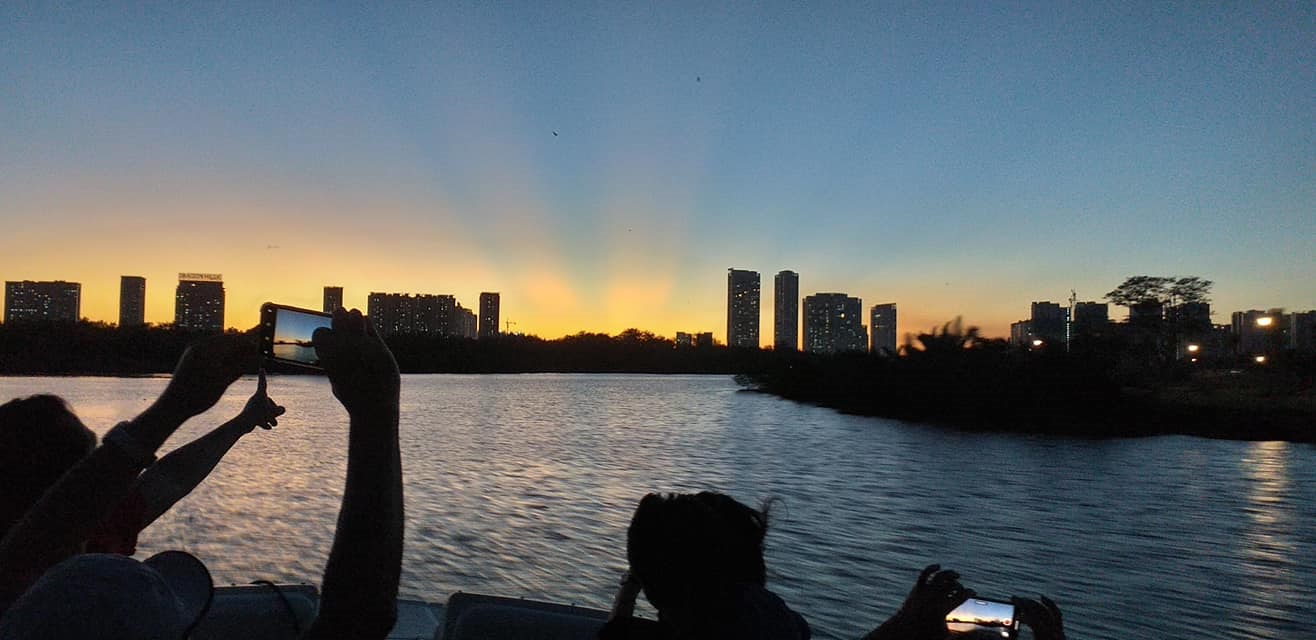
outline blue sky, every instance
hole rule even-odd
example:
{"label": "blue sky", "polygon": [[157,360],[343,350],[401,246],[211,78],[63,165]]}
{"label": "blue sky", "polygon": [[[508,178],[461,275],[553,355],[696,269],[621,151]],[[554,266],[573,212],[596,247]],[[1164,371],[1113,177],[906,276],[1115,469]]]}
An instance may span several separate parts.
{"label": "blue sky", "polygon": [[364,306],[367,291],[453,293],[470,308],[481,290],[502,291],[504,315],[523,330],[554,336],[579,330],[725,331],[725,269],[734,265],[763,273],[765,309],[770,309],[771,274],[784,268],[801,273],[801,295],[831,290],[900,305],[902,333],[960,316],[999,336],[1037,300],[1098,299],[1130,274],[1198,275],[1215,280],[1216,322],[1237,308],[1316,308],[1316,59],[1316,5],[1309,3],[1165,3],[845,3],[683,4],[585,3],[302,5],[0,7],[0,215],[19,231],[0,238],[0,274],[6,279],[64,279],[84,282],[84,315],[113,321],[120,273],[148,276],[148,321],[171,320],[173,276],[180,271],[223,272],[229,295],[228,324],[248,327],[264,299],[317,308],[320,285],[344,285],[347,304]]}

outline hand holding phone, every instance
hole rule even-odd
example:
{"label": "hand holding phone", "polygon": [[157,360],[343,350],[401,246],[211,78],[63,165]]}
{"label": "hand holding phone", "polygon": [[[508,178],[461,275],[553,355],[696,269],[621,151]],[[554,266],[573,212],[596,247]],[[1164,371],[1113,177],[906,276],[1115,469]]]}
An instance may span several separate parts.
{"label": "hand holding phone", "polygon": [[312,343],[312,337],[316,329],[331,326],[331,314],[272,303],[266,303],[261,307],[260,342],[262,355],[272,360],[315,369],[322,368],[316,351]]}
{"label": "hand holding phone", "polygon": [[1062,614],[1057,604],[1046,596],[1039,596],[1040,601],[1027,598],[1016,597],[1012,599],[1017,609],[1017,617],[1019,622],[1031,629],[1035,640],[1065,640]]}

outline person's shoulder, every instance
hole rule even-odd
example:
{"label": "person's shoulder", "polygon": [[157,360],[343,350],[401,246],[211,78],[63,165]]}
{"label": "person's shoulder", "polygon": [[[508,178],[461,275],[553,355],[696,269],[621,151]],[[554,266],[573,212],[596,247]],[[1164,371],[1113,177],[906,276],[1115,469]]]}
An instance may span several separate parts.
{"label": "person's shoulder", "polygon": [[803,616],[789,607],[781,597],[762,586],[744,583],[738,591],[737,595],[740,623],[736,626],[750,631],[748,637],[765,640],[808,640],[811,636],[811,629]]}

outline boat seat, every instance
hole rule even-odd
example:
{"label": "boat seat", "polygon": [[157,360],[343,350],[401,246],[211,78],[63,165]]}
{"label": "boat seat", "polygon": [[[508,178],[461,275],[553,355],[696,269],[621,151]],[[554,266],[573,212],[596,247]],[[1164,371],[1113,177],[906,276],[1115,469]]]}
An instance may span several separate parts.
{"label": "boat seat", "polygon": [[314,618],[318,607],[318,590],[312,585],[280,585],[276,588],[266,585],[217,587],[208,613],[189,637],[193,640],[228,640],[239,638],[250,640],[282,640],[299,637],[298,630],[307,628]]}
{"label": "boat seat", "polygon": [[459,592],[451,596],[446,605],[443,640],[594,640],[607,618],[607,612],[568,605]]}

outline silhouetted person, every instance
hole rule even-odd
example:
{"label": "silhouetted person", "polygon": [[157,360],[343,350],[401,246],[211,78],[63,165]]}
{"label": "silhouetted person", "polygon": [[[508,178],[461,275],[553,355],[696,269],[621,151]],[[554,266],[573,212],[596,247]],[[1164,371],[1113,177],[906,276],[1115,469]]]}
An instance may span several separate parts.
{"label": "silhouetted person", "polygon": [[[767,515],[720,493],[703,492],[696,494],[648,494],[640,501],[627,532],[627,553],[630,570],[620,585],[610,618],[600,632],[600,639],[651,638],[682,640],[724,639],[767,640],[797,640],[811,637],[808,623],[767,588],[763,544],[767,529]],[[657,624],[632,617],[635,600],[641,590],[658,612]]]}
{"label": "silhouetted person", "polygon": [[[51,556],[43,561],[56,561],[78,552],[134,554],[139,533],[201,483],[238,440],[257,426],[272,428],[284,410],[267,397],[263,371],[256,390],[238,415],[203,436],[171,452],[136,477],[129,491],[83,540],[73,542],[60,557]],[[37,395],[0,404],[0,484],[6,488],[0,499],[0,538],[4,537],[30,507],[67,471],[96,447],[96,437],[57,395]],[[0,611],[50,566],[34,562],[26,565],[19,574],[16,568],[6,566],[0,574]]]}
{"label": "silhouetted person", "polygon": [[[400,375],[390,352],[360,312],[339,310],[334,313],[332,328],[316,330],[314,344],[336,396],[349,413],[350,423],[346,486],[333,544],[322,582],[318,615],[303,638],[384,638],[395,622],[397,586],[400,574],[403,523],[402,480],[398,440]],[[210,408],[240,373],[249,355],[243,342],[222,336],[195,343],[184,353],[164,394],[142,415],[113,429],[96,450],[76,464],[38,501],[0,543],[0,574],[9,575],[34,566],[51,566],[75,546],[127,495],[140,470],[151,463],[155,451],[183,421]],[[51,600],[39,597],[46,591],[34,589],[33,598],[20,597],[0,621],[1,638],[60,637],[60,632],[39,625],[77,618],[87,621],[86,632],[107,633],[94,623],[112,618],[114,612],[98,611],[94,599],[76,602],[57,619],[27,614]],[[117,639],[166,637],[176,616],[165,608],[168,597],[158,606],[143,598],[136,618],[146,624],[130,632],[100,636]],[[35,621],[36,627],[18,627],[18,620]]]}

